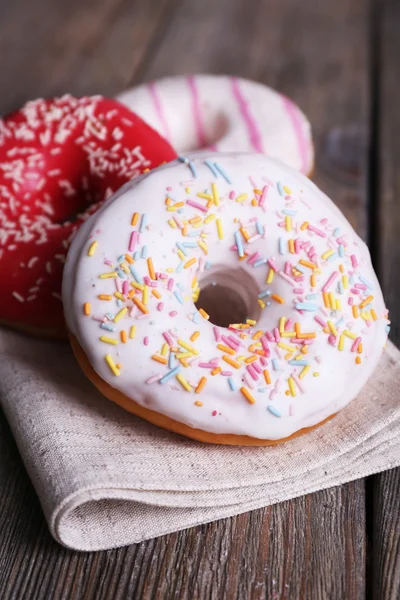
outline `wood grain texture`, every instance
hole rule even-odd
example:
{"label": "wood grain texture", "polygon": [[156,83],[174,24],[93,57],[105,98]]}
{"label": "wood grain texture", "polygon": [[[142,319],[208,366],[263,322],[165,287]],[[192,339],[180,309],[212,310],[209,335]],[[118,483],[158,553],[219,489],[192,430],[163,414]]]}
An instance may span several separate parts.
{"label": "wood grain texture", "polygon": [[[368,235],[366,189],[368,160],[370,67],[368,62],[369,24],[369,0],[337,0],[331,4],[307,0],[268,1],[226,0],[91,0],[87,2],[43,0],[31,4],[24,0],[0,4],[0,71],[3,83],[0,101],[0,112],[6,112],[30,97],[68,92],[114,94],[127,85],[166,74],[193,72],[233,73],[265,82],[292,96],[312,119],[317,149],[316,181],[336,201],[362,236]],[[138,598],[180,599],[260,598],[292,600],[305,599],[357,600],[365,597],[366,541],[366,494],[363,480],[231,518],[120,549],[96,553],[75,553],[53,542],[9,430],[1,414],[0,427],[0,597],[18,599],[80,598],[100,600]],[[376,513],[370,551],[379,553],[373,587],[379,600],[394,598],[397,589],[399,515],[395,505],[398,482],[391,472],[372,479]],[[384,191],[395,202],[392,182]],[[387,286],[393,285],[394,275],[383,275]],[[395,152],[390,164],[395,174]],[[393,227],[392,243],[398,230]]]}
{"label": "wood grain texture", "polygon": [[[376,146],[372,149],[373,171],[371,197],[375,227],[372,231],[373,237],[373,254],[392,322],[390,338],[399,346],[400,342],[400,306],[398,300],[400,289],[400,246],[399,241],[400,229],[400,115],[397,104],[397,98],[399,93],[400,51],[399,27],[400,23],[400,2],[386,1],[377,2],[374,14],[376,51],[374,56],[376,84],[375,88],[374,135]],[[400,468],[372,477],[373,503],[373,560],[371,564],[373,572],[373,594],[376,599],[383,598],[393,600],[400,598]]]}

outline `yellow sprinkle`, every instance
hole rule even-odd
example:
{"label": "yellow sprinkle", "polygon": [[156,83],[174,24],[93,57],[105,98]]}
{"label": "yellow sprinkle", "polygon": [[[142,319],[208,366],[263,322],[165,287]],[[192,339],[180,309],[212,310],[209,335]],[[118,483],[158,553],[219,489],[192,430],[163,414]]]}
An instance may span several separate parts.
{"label": "yellow sprinkle", "polygon": [[116,365],[111,355],[107,354],[105,357],[105,359],[109,367],[115,376],[119,376],[120,374],[119,370]]}
{"label": "yellow sprinkle", "polygon": [[122,293],[118,292],[114,292],[114,296],[118,299],[122,300],[126,300],[125,299]]}
{"label": "yellow sprinkle", "polygon": [[204,403],[202,401],[198,400],[196,401],[195,401],[194,405],[195,403],[195,405],[200,407],[204,405]]}
{"label": "yellow sprinkle", "polygon": [[284,191],[285,191],[287,195],[290,195],[291,194],[291,190],[288,186],[284,185],[285,186],[282,186]]}
{"label": "yellow sprinkle", "polygon": [[201,224],[202,220],[200,216],[196,216],[194,217],[190,219],[189,218],[189,223],[192,224],[194,224],[200,222]]}
{"label": "yellow sprinkle", "polygon": [[334,254],[334,250],[330,249],[331,250],[328,250],[321,255],[321,257],[323,260],[327,260],[328,258]]}
{"label": "yellow sprinkle", "polygon": [[90,246],[88,252],[88,256],[91,257],[93,256],[98,245],[98,243],[97,241],[93,241]]}
{"label": "yellow sprinkle", "polygon": [[255,404],[256,402],[255,398],[252,395],[248,389],[244,387],[241,387],[240,390],[242,394],[250,404]]}
{"label": "yellow sprinkle", "polygon": [[91,306],[89,302],[85,302],[83,306],[84,313],[86,316],[90,315],[91,311]]}
{"label": "yellow sprinkle", "polygon": [[132,326],[131,326],[129,335],[130,339],[134,339],[136,332],[136,326],[134,325]]}
{"label": "yellow sprinkle", "polygon": [[265,381],[268,385],[271,384],[271,380],[269,372],[266,368],[263,372]]}
{"label": "yellow sprinkle", "polygon": [[330,308],[330,305],[329,296],[328,292],[323,292],[323,296],[324,304],[326,308]]}
{"label": "yellow sprinkle", "polygon": [[361,302],[359,306],[360,309],[362,309],[366,306],[373,301],[374,297],[373,296],[369,296]]}
{"label": "yellow sprinkle", "polygon": [[335,297],[333,292],[329,292],[329,300],[330,306],[334,311],[336,307],[336,302]]}
{"label": "yellow sprinkle", "polygon": [[168,223],[171,227],[175,229],[177,228],[177,224],[176,223],[173,219],[169,219],[168,222]]}
{"label": "yellow sprinkle", "polygon": [[332,334],[332,335],[336,337],[338,334],[337,330],[334,324],[331,320],[328,320],[327,323],[330,330]]}
{"label": "yellow sprinkle", "polygon": [[286,231],[289,232],[291,231],[292,227],[292,221],[290,216],[286,216],[285,219]]}
{"label": "yellow sprinkle", "polygon": [[128,274],[129,274],[129,269],[126,263],[124,262],[120,264],[120,266],[125,273]]}
{"label": "yellow sprinkle", "polygon": [[199,355],[199,351],[195,348],[183,340],[182,339],[178,339],[177,342],[178,344],[189,352],[190,352],[195,355]]}
{"label": "yellow sprinkle", "polygon": [[[261,330],[260,330],[256,332],[252,337],[253,340],[257,340],[261,338],[262,337],[264,332]],[[284,318],[283,316],[282,318]]]}
{"label": "yellow sprinkle", "polygon": [[299,375],[299,379],[303,379],[311,368],[311,366],[310,365],[306,365],[302,370]]}
{"label": "yellow sprinkle", "polygon": [[360,355],[363,351],[363,346],[361,342],[360,342],[357,349],[357,351]]}
{"label": "yellow sprinkle", "polygon": [[290,253],[294,254],[295,252],[294,240],[293,239],[289,239],[288,241],[288,245],[289,251]]}
{"label": "yellow sprinkle", "polygon": [[248,194],[241,194],[236,197],[236,202],[243,202],[248,199]]}
{"label": "yellow sprinkle", "polygon": [[185,378],[180,374],[176,375],[176,378],[181,385],[185,390],[189,392],[191,391],[191,387]]}
{"label": "yellow sprinkle", "polygon": [[271,297],[273,299],[277,302],[281,304],[283,304],[284,303],[284,299],[280,296],[275,294],[272,294]]}
{"label": "yellow sprinkle", "polygon": [[359,317],[359,313],[358,308],[355,304],[354,306],[353,304],[352,309],[353,318],[357,318]]}
{"label": "yellow sprinkle", "polygon": [[161,350],[161,354],[162,356],[166,356],[167,355],[169,351],[169,347],[167,343],[164,343]]}
{"label": "yellow sprinkle", "polygon": [[208,201],[212,201],[213,200],[213,196],[211,195],[199,192],[198,194],[197,192],[197,197],[208,200]]}
{"label": "yellow sprinkle", "polygon": [[211,186],[212,189],[213,201],[216,206],[219,206],[219,195],[217,186],[214,182]]}
{"label": "yellow sprinkle", "polygon": [[192,257],[194,258],[189,259],[184,265],[185,270],[186,269],[189,268],[194,264],[196,263],[196,258]]}
{"label": "yellow sprinkle", "polygon": [[208,255],[208,249],[207,245],[204,241],[200,240],[199,242],[198,240],[198,246],[203,250],[204,254]]}
{"label": "yellow sprinkle", "polygon": [[99,275],[99,278],[104,279],[109,278],[113,278],[117,277],[117,273],[115,272],[107,272],[109,273],[104,273]]}
{"label": "yellow sprinkle", "polygon": [[339,338],[339,342],[338,347],[339,351],[343,351],[345,347],[345,337],[342,333]]}
{"label": "yellow sprinkle", "polygon": [[273,269],[270,268],[268,274],[266,281],[268,284],[272,283],[272,282],[274,278],[274,273]]}
{"label": "yellow sprinkle", "polygon": [[373,320],[376,321],[378,318],[376,313],[374,309],[371,309],[370,312]]}
{"label": "yellow sprinkle", "polygon": [[280,333],[280,336],[284,338],[291,338],[296,336],[296,332],[294,331],[284,331]]}
{"label": "yellow sprinkle", "polygon": [[148,304],[149,296],[149,287],[146,285],[145,285],[143,290],[142,297],[142,301],[144,305],[146,305]]}
{"label": "yellow sprinkle", "polygon": [[208,320],[209,318],[208,312],[207,314],[206,311],[203,311],[205,310],[201,308],[200,307],[199,312],[204,319]]}
{"label": "yellow sprinkle", "polygon": [[137,224],[139,217],[139,213],[137,212],[135,212],[132,217],[131,224],[133,226],[135,226]]}
{"label": "yellow sprinkle", "polygon": [[197,285],[198,285],[197,277],[195,276],[194,275],[191,285],[192,289],[196,289]]}
{"label": "yellow sprinkle", "polygon": [[218,236],[221,241],[224,237],[224,235],[222,223],[220,218],[217,218],[216,221]]}
{"label": "yellow sprinkle", "polygon": [[296,348],[293,346],[291,346],[283,342],[279,342],[277,346],[283,349],[287,350],[287,351],[292,353],[296,351]]}
{"label": "yellow sprinkle", "polygon": [[211,375],[214,376],[218,374],[222,371],[221,367],[217,367],[211,370]]}
{"label": "yellow sprinkle", "polygon": [[100,338],[100,342],[101,341],[108,344],[112,345],[116,345],[118,344],[118,340],[105,336],[101,336]]}
{"label": "yellow sprinkle", "polygon": [[315,288],[317,284],[316,274],[312,274],[310,278],[310,281],[311,287]]}
{"label": "yellow sprinkle", "polygon": [[152,294],[158,299],[160,299],[162,296],[158,289],[153,288],[152,290]]}
{"label": "yellow sprinkle", "polygon": [[140,284],[136,282],[132,281],[131,284],[131,286],[138,290],[143,291],[144,289],[144,285],[142,284]]}
{"label": "yellow sprinkle", "polygon": [[246,241],[247,242],[250,238],[251,237],[247,230],[241,226],[240,231]]}
{"label": "yellow sprinkle", "polygon": [[250,364],[258,360],[258,357],[256,356],[250,356],[245,359],[245,363],[248,364]]}
{"label": "yellow sprinkle", "polygon": [[142,313],[147,314],[149,312],[146,306],[141,302],[137,296],[134,296],[132,299],[133,301],[139,309],[140,309]]}
{"label": "yellow sprinkle", "polygon": [[196,394],[200,394],[204,387],[207,381],[207,378],[203,376],[200,380],[196,388],[195,387],[195,392]]}
{"label": "yellow sprinkle", "polygon": [[[241,367],[240,363],[229,356],[227,355],[223,355],[222,359],[228,364],[236,369],[240,369]],[[243,357],[238,357],[238,359],[241,358],[245,358]]]}
{"label": "yellow sprinkle", "polygon": [[321,374],[318,372],[314,372],[313,375],[313,377],[317,377]]}
{"label": "yellow sprinkle", "polygon": [[185,258],[185,256],[183,252],[179,249],[178,249],[177,253],[179,258],[182,260],[186,259]]}
{"label": "yellow sprinkle", "polygon": [[294,381],[292,377],[289,377],[288,380],[289,387],[290,393],[294,398],[296,395],[296,390]]}
{"label": "yellow sprinkle", "polygon": [[168,361],[167,360],[164,356],[154,355],[152,355],[151,358],[155,361],[165,365]]}
{"label": "yellow sprinkle", "polygon": [[344,289],[348,289],[348,279],[347,275],[342,275],[342,282]]}
{"label": "yellow sprinkle", "polygon": [[113,320],[114,322],[118,322],[120,319],[124,317],[124,316],[128,311],[129,310],[125,307],[121,309],[115,316]]}
{"label": "yellow sprinkle", "polygon": [[120,335],[120,336],[122,343],[126,343],[127,341],[127,335],[125,330],[121,330]]}
{"label": "yellow sprinkle", "polygon": [[361,358],[360,356],[356,356],[355,360],[356,364],[361,364],[362,360],[361,362]]}
{"label": "yellow sprinkle", "polygon": [[341,301],[338,297],[336,300],[336,310],[339,311],[342,309],[341,302]]}
{"label": "yellow sprinkle", "polygon": [[216,218],[216,215],[213,213],[210,214],[204,219],[204,223],[207,224]]}
{"label": "yellow sprinkle", "polygon": [[263,310],[266,306],[266,305],[263,301],[262,299],[257,299],[259,305]]}
{"label": "yellow sprinkle", "polygon": [[349,330],[344,330],[343,333],[343,335],[349,338],[354,340],[357,339],[357,335],[351,331]]}
{"label": "yellow sprinkle", "polygon": [[191,358],[193,357],[192,353],[188,352],[179,352],[175,354],[178,359],[182,359]]}
{"label": "yellow sprinkle", "polygon": [[303,230],[307,229],[309,224],[308,222],[304,222],[300,227],[301,230]]}
{"label": "yellow sprinkle", "polygon": [[98,297],[99,299],[104,301],[108,301],[112,300],[112,295],[106,294],[99,294]]}
{"label": "yellow sprinkle", "polygon": [[251,325],[251,326],[256,324],[257,323],[256,320],[250,319],[246,319],[246,324]]}
{"label": "yellow sprinkle", "polygon": [[196,341],[196,340],[200,335],[200,331],[196,331],[191,335],[190,339],[192,342]]}

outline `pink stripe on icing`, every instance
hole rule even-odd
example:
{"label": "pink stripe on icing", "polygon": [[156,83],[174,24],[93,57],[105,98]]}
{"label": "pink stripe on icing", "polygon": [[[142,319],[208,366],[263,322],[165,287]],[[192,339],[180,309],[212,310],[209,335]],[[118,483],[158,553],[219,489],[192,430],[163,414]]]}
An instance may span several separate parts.
{"label": "pink stripe on icing", "polygon": [[255,150],[259,152],[264,152],[262,144],[260,133],[258,129],[257,124],[254,119],[250,112],[248,102],[244,97],[241,92],[238,79],[232,76],[231,80],[232,84],[232,88],[233,94],[237,102],[242,116],[246,124],[249,134],[249,138],[252,145]]}
{"label": "pink stripe on icing", "polygon": [[309,145],[308,140],[304,133],[303,123],[298,108],[289,98],[282,96],[284,107],[291,121],[296,137],[301,160],[301,172],[307,174],[309,167],[308,155],[309,151]]}
{"label": "pink stripe on icing", "polygon": [[171,134],[169,128],[162,106],[156,87],[155,82],[149,82],[147,85],[148,90],[151,97],[158,117],[163,127],[164,135],[168,141],[171,141]]}
{"label": "pink stripe on icing", "polygon": [[192,96],[192,105],[193,115],[197,138],[199,147],[203,149],[206,145],[206,139],[204,127],[202,117],[199,96],[194,76],[189,76],[187,79],[189,88],[190,88]]}

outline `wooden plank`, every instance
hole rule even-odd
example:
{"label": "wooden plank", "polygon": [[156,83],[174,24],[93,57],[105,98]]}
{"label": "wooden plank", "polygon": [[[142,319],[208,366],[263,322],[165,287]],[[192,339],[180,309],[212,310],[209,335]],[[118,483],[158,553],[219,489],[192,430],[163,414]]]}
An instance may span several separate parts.
{"label": "wooden plank", "polygon": [[[54,94],[70,89],[76,93],[113,92],[129,82],[185,71],[227,72],[254,78],[291,95],[313,119],[318,157],[316,180],[335,199],[362,235],[366,234],[365,198],[366,160],[365,135],[368,131],[367,0],[340,0],[320,6],[317,2],[290,0],[284,3],[256,0],[250,4],[236,0],[163,2],[160,10],[155,0],[149,9],[145,0],[88,3],[41,0],[48,13],[17,0],[0,21],[0,35],[10,63],[3,57],[0,67],[5,66],[9,86],[0,101],[4,110],[38,94]],[[365,497],[363,480],[253,512],[122,549],[99,553],[77,554],[60,547],[51,539],[9,433],[0,419],[0,436],[7,459],[0,468],[0,489],[9,488],[1,497],[0,530],[6,543],[0,545],[0,586],[6,597],[145,598],[353,598],[365,597]],[[27,24],[20,54],[14,55],[18,16],[22,13],[15,6],[23,7]]]}
{"label": "wooden plank", "polygon": [[[399,238],[400,234],[400,116],[397,104],[397,99],[400,92],[399,71],[400,41],[399,35],[400,19],[400,4],[395,2],[376,2],[374,6],[375,38],[375,46],[380,51],[375,54],[375,82],[374,141],[376,145],[371,150],[373,173],[379,174],[372,179],[373,189],[371,210],[375,227],[372,230],[373,254],[392,323],[390,338],[399,346],[400,342],[400,308],[398,300],[400,289],[400,274],[399,270],[400,252]],[[371,477],[370,485],[372,489],[374,508],[372,527],[373,559],[371,560],[373,597],[378,599],[393,600],[400,598],[400,468]]]}

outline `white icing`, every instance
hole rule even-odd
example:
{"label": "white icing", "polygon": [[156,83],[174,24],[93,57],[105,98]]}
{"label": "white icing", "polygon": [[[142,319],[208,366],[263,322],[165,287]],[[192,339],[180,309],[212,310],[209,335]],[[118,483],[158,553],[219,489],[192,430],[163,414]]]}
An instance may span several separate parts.
{"label": "white icing", "polygon": [[[207,154],[191,158],[197,177],[193,177],[189,165],[178,161],[167,164],[127,184],[81,227],[71,247],[64,272],[63,297],[67,325],[82,346],[96,372],[108,383],[140,404],[190,426],[216,433],[242,434],[262,439],[278,439],[317,423],[346,406],[361,389],[377,364],[386,339],[386,311],[379,284],[372,268],[368,249],[336,206],[306,177],[261,154]],[[236,356],[256,356],[249,349],[255,331],[271,332],[279,326],[280,316],[300,323],[302,333],[316,332],[316,336],[304,358],[312,367],[301,382],[304,393],[294,384],[295,396],[285,394],[291,374],[301,372],[304,366],[294,367],[285,360],[286,350],[278,347],[276,342],[268,342],[271,353],[267,367],[273,383],[266,385],[262,372],[251,393],[257,402],[250,405],[240,391],[241,379],[247,368],[233,369],[220,358],[226,353],[217,349],[212,324],[201,317],[196,325],[189,317],[197,312],[191,297],[191,283],[195,274],[201,279],[212,277],[219,281],[229,273],[232,287],[237,288],[247,303],[259,307],[248,290],[268,290],[284,299],[284,305],[275,301],[259,311],[259,320],[250,332]],[[139,228],[130,224],[134,211],[148,215],[147,227],[140,233],[139,250],[146,244],[157,273],[165,273],[183,288],[184,304],[180,304],[173,292],[166,289],[166,280],[156,281],[164,304],[162,312],[157,310],[158,300],[150,293],[148,318],[140,319],[141,311],[136,307],[117,323],[111,322],[117,331],[108,333],[93,317],[119,312],[115,298],[109,302],[98,299],[98,294],[115,294],[116,279],[100,279],[99,274],[114,270],[103,262],[108,258],[115,266],[117,257],[127,252],[132,231]],[[299,254],[289,253],[288,240],[297,239],[313,246],[321,270],[314,290],[310,289],[311,268],[304,267],[305,279],[294,287],[277,273],[270,284],[265,283],[270,268],[265,264],[255,267],[246,260],[239,261],[234,236],[240,226],[236,219],[246,224],[256,216],[266,233],[244,248],[250,255],[258,251],[263,259],[272,259],[282,271],[286,261],[299,266],[299,259],[310,260],[303,248]],[[169,330],[198,350],[201,363],[218,357],[223,371],[231,371],[237,390],[231,391],[226,375],[211,376],[210,369],[201,368],[197,363],[182,368],[180,372],[193,387],[187,392],[174,377],[167,383],[145,383],[149,378],[169,372],[169,367],[151,360],[153,354],[160,355],[164,340],[162,333]],[[355,340],[345,337],[343,352],[328,342],[329,336],[314,319],[316,315],[337,325],[338,337],[349,329],[363,340],[362,364],[354,362],[358,352],[350,352]],[[175,215],[181,222],[196,216],[203,218],[213,212],[223,223],[224,239],[219,239],[215,220],[196,229],[189,225],[188,230],[204,234],[204,238],[184,237],[180,228],[171,228],[167,221]],[[181,261],[176,252],[176,243],[198,241],[206,241],[209,253],[206,257],[199,247],[186,249],[185,261],[196,257],[196,264],[177,273],[176,269]],[[329,290],[341,302],[342,310],[325,310],[321,289],[335,271],[339,275]],[[221,203],[204,213],[185,203],[190,198],[205,207],[207,200],[198,197],[197,193],[210,193],[215,182]],[[371,294],[374,300],[365,310],[373,307],[379,320],[361,310],[370,321],[353,317],[347,298],[352,297],[357,306]],[[337,238],[346,242],[345,256],[325,260],[320,257],[333,246],[337,248]],[[318,306],[318,311],[300,314],[295,307],[295,297]],[[338,266],[342,264],[346,274],[354,271],[354,279],[347,289],[337,288],[342,277]],[[267,194],[263,207],[250,205],[255,196],[253,183]],[[204,160],[218,164],[231,180],[231,185],[220,175],[216,178]],[[181,213],[167,211],[166,196],[184,204]],[[105,360],[106,353],[122,365],[119,376],[114,375]],[[147,261],[140,258],[133,265],[141,277],[148,275]],[[128,331],[136,324],[136,337],[120,343],[120,329]],[[287,231],[284,210],[294,211],[291,231]],[[207,377],[206,386],[199,395],[193,390],[203,375]],[[119,342],[115,347],[98,340],[103,335],[116,338]],[[203,257],[212,263],[210,268],[199,273],[199,262]],[[228,197],[233,190],[237,195],[249,194],[245,203]],[[323,237],[301,225],[306,222],[330,237]],[[92,258],[87,254],[93,239],[99,243]],[[364,277],[374,289],[354,288],[363,284],[358,276]],[[91,316],[84,316],[83,302],[91,303]],[[274,371],[273,360],[279,352],[279,371]],[[195,330],[201,332],[195,343],[189,340]],[[350,258],[354,253],[359,264],[354,270]],[[254,225],[245,225],[251,237],[255,232]],[[283,256],[279,250],[279,237],[284,241]],[[282,341],[290,346],[300,347],[287,338]],[[281,418],[273,415],[267,407],[279,412]],[[236,334],[220,328],[222,334]],[[202,401],[204,406],[196,406],[194,401]],[[303,287],[304,293],[293,293]],[[304,298],[314,292],[315,298]],[[270,393],[278,384],[278,392]],[[142,343],[147,335],[149,344]],[[359,295],[349,289],[359,289]]]}
{"label": "white icing", "polygon": [[119,95],[117,99],[124,103],[170,141],[177,150],[184,153],[205,147],[223,152],[236,152],[258,151],[279,159],[290,166],[306,174],[310,174],[313,166],[314,156],[310,123],[302,111],[291,100],[268,87],[252,81],[226,76],[204,75],[182,77],[170,77],[136,87]]}

